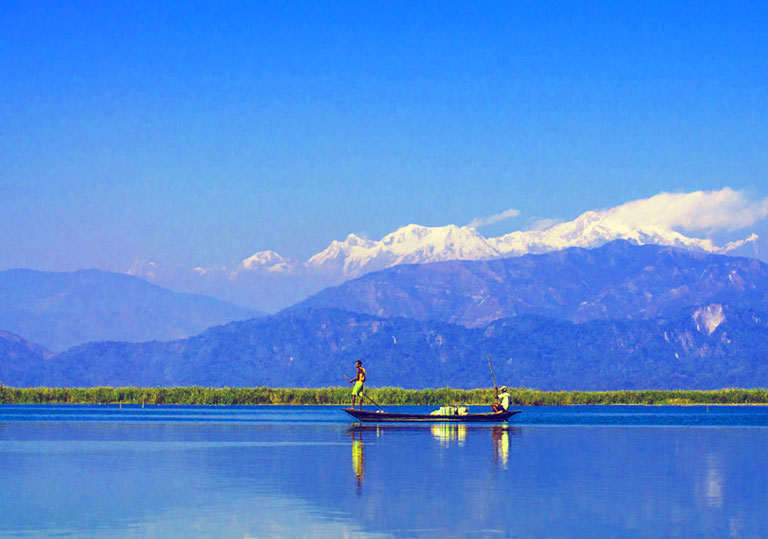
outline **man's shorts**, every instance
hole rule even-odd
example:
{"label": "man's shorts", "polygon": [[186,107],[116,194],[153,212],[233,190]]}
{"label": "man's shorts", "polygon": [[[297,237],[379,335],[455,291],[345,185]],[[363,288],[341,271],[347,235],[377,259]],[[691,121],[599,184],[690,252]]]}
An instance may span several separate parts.
{"label": "man's shorts", "polygon": [[354,396],[358,396],[362,395],[364,382],[360,381],[357,381],[354,386],[352,390],[352,395]]}

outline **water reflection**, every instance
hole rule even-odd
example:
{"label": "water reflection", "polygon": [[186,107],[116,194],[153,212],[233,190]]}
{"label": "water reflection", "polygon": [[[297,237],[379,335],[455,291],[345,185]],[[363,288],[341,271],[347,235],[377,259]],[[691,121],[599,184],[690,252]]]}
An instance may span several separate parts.
{"label": "water reflection", "polygon": [[365,475],[365,456],[363,438],[363,429],[359,428],[352,428],[350,431],[352,438],[352,461],[355,478],[356,491],[359,496],[362,491],[362,487]]}
{"label": "water reflection", "polygon": [[721,507],[723,504],[723,480],[721,472],[722,465],[717,455],[713,454],[707,454],[704,460],[704,469],[705,497],[707,504],[713,507]]}
{"label": "water reflection", "polygon": [[[767,428],[665,428],[636,426],[447,425],[449,429],[433,429],[434,424],[353,424],[337,410],[284,408],[243,410],[165,409],[135,413],[132,420],[90,420],[105,412],[94,411],[84,420],[51,420],[52,408],[0,409],[0,536],[98,535],[105,530],[116,536],[370,536],[661,537],[767,537],[768,465],[758,449],[768,445]],[[602,408],[556,412],[566,420],[595,423],[594,418],[627,411]],[[729,410],[721,413],[750,414],[748,425],[763,422],[767,409]],[[2,422],[8,412],[45,415],[44,420]],[[639,409],[651,421],[665,410]],[[224,421],[199,420],[207,414],[218,414]],[[241,414],[255,419],[247,422],[230,419]]]}
{"label": "water reflection", "polygon": [[[410,444],[422,446],[422,451],[409,457],[431,458],[437,455],[423,444],[430,439],[444,450],[463,450],[471,437],[474,448],[466,448],[467,453],[451,453],[453,459],[471,459],[475,466],[486,466],[490,464],[502,470],[507,470],[510,458],[510,439],[523,433],[521,428],[506,424],[490,426],[486,425],[470,425],[458,423],[416,424],[373,424],[355,423],[347,429],[351,442],[351,460],[356,494],[360,496],[363,492],[363,486],[366,480],[366,463],[376,469],[387,464],[379,461],[384,457],[374,452],[373,458],[367,463],[366,447],[373,445]],[[486,459],[477,459],[478,453],[476,447],[486,446]],[[393,439],[388,442],[383,439],[389,437]]]}
{"label": "water reflection", "polygon": [[467,432],[467,425],[458,423],[436,423],[431,426],[431,432],[433,437],[442,445],[449,445],[456,442],[459,446],[463,446],[466,440]]}
{"label": "water reflection", "polygon": [[506,470],[508,465],[510,444],[509,439],[511,434],[519,433],[520,429],[506,425],[498,425],[493,427],[492,432],[492,438],[494,445],[494,461],[497,465],[501,464],[502,468]]}

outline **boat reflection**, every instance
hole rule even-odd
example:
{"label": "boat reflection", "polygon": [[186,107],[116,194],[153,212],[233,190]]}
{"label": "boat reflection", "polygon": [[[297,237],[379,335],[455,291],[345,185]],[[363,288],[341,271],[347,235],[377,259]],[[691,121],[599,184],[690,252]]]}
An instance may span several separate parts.
{"label": "boat reflection", "polygon": [[458,423],[436,423],[431,426],[431,435],[443,445],[449,445],[456,443],[460,446],[465,444],[467,433],[467,425]]}
{"label": "boat reflection", "polygon": [[430,436],[442,447],[463,447],[468,444],[488,444],[481,440],[490,434],[493,451],[493,464],[505,470],[508,468],[511,438],[521,434],[522,428],[505,424],[489,426],[472,424],[450,423],[417,424],[413,425],[405,424],[374,424],[356,423],[349,427],[348,431],[352,441],[351,448],[352,466],[357,494],[361,494],[366,475],[366,461],[365,448],[366,442],[375,444],[379,443],[380,439],[390,434],[394,436],[418,436],[425,435]]}
{"label": "boat reflection", "polygon": [[350,431],[352,438],[352,461],[355,480],[356,491],[358,495],[362,493],[362,487],[365,476],[365,455],[363,439],[363,429],[352,428]]}
{"label": "boat reflection", "polygon": [[492,428],[492,438],[494,450],[494,461],[497,465],[501,465],[503,469],[507,469],[509,457],[509,441],[510,435],[519,434],[519,428],[506,425],[497,425]]}

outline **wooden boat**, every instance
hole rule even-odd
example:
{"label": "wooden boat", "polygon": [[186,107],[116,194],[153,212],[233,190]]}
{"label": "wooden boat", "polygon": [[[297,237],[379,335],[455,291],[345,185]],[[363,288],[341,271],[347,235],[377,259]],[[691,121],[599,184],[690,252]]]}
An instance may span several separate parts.
{"label": "wooden boat", "polygon": [[378,411],[357,410],[346,408],[343,410],[357,419],[364,422],[442,422],[458,423],[471,422],[497,422],[506,421],[512,416],[520,412],[519,410],[500,412],[467,414],[463,415],[438,415],[424,414],[390,413]]}

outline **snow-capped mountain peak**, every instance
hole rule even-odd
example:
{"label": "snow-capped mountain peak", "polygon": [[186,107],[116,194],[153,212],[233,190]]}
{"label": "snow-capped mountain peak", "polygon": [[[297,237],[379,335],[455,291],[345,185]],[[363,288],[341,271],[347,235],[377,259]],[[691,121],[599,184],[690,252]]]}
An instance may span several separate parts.
{"label": "snow-capped mountain peak", "polygon": [[[656,244],[714,253],[727,253],[758,241],[755,233],[719,246],[710,239],[689,236],[690,230],[740,230],[768,217],[768,198],[753,202],[740,192],[727,188],[718,191],[686,193],[663,193],[603,210],[587,211],[568,222],[543,219],[535,222],[531,230],[519,230],[497,237],[485,237],[473,226],[450,225],[433,227],[409,224],[383,236],[380,240],[372,240],[350,233],[343,241],[334,241],[304,262],[288,259],[271,250],[257,252],[233,266],[200,267],[176,271],[146,261],[136,262],[129,272],[158,282],[177,274],[187,290],[208,293],[208,285],[241,291],[225,298],[231,301],[242,302],[241,295],[248,294],[259,299],[270,296],[281,297],[267,311],[283,307],[321,289],[367,273],[402,264],[458,260],[485,260],[529,254],[540,254],[572,247],[595,248],[617,239],[626,240],[636,244]],[[470,223],[490,222],[488,218],[473,218]]]}
{"label": "snow-capped mountain peak", "polygon": [[378,241],[366,240],[350,234],[344,242],[334,241],[323,251],[310,258],[306,264],[308,269],[328,273],[338,271],[343,279],[405,263],[419,263],[458,259],[485,259],[498,257],[499,253],[474,228],[451,225],[440,227],[429,227],[411,224],[390,233]]}
{"label": "snow-capped mountain peak", "polygon": [[376,242],[362,238],[354,234],[349,234],[343,242],[333,240],[326,249],[312,256],[304,265],[310,270],[319,270],[325,273],[339,271],[346,272],[345,267],[349,259],[359,257],[361,252],[366,252],[375,247]]}
{"label": "snow-capped mountain peak", "polygon": [[432,227],[411,224],[404,226],[376,241],[349,234],[344,241],[332,241],[327,248],[301,263],[286,259],[273,251],[264,251],[256,253],[241,263],[240,270],[324,275],[332,282],[336,283],[368,273],[401,264],[457,260],[484,260],[535,253],[544,253],[571,247],[594,248],[617,239],[623,239],[638,244],[658,244],[716,253],[724,252],[757,239],[754,234],[743,240],[732,242],[721,248],[708,239],[690,237],[664,226],[654,225],[633,226],[625,222],[612,211],[588,211],[569,222],[555,224],[542,230],[517,231],[495,238],[485,238],[474,227],[451,225]]}
{"label": "snow-capped mountain peak", "polygon": [[[617,239],[623,239],[638,244],[657,244],[704,251],[712,253],[725,252],[729,247],[719,248],[711,240],[689,237],[669,228],[656,225],[630,226],[618,219],[609,212],[587,211],[572,221],[558,224],[543,230],[517,231],[498,238],[493,238],[488,241],[504,256],[512,256],[533,253],[542,253],[572,247],[594,248]],[[751,239],[743,240],[737,244],[741,245],[746,241],[755,241],[756,235]]]}
{"label": "snow-capped mountain peak", "polygon": [[475,259],[498,255],[488,244],[487,240],[480,235],[475,228],[450,225],[439,227],[428,227],[411,224],[385,236],[379,243],[381,247],[389,250],[403,258],[415,262],[422,262],[452,259]]}
{"label": "snow-capped mountain peak", "polygon": [[238,270],[275,272],[286,273],[293,271],[295,269],[296,263],[283,257],[274,251],[270,250],[266,250],[255,253],[242,261]]}

